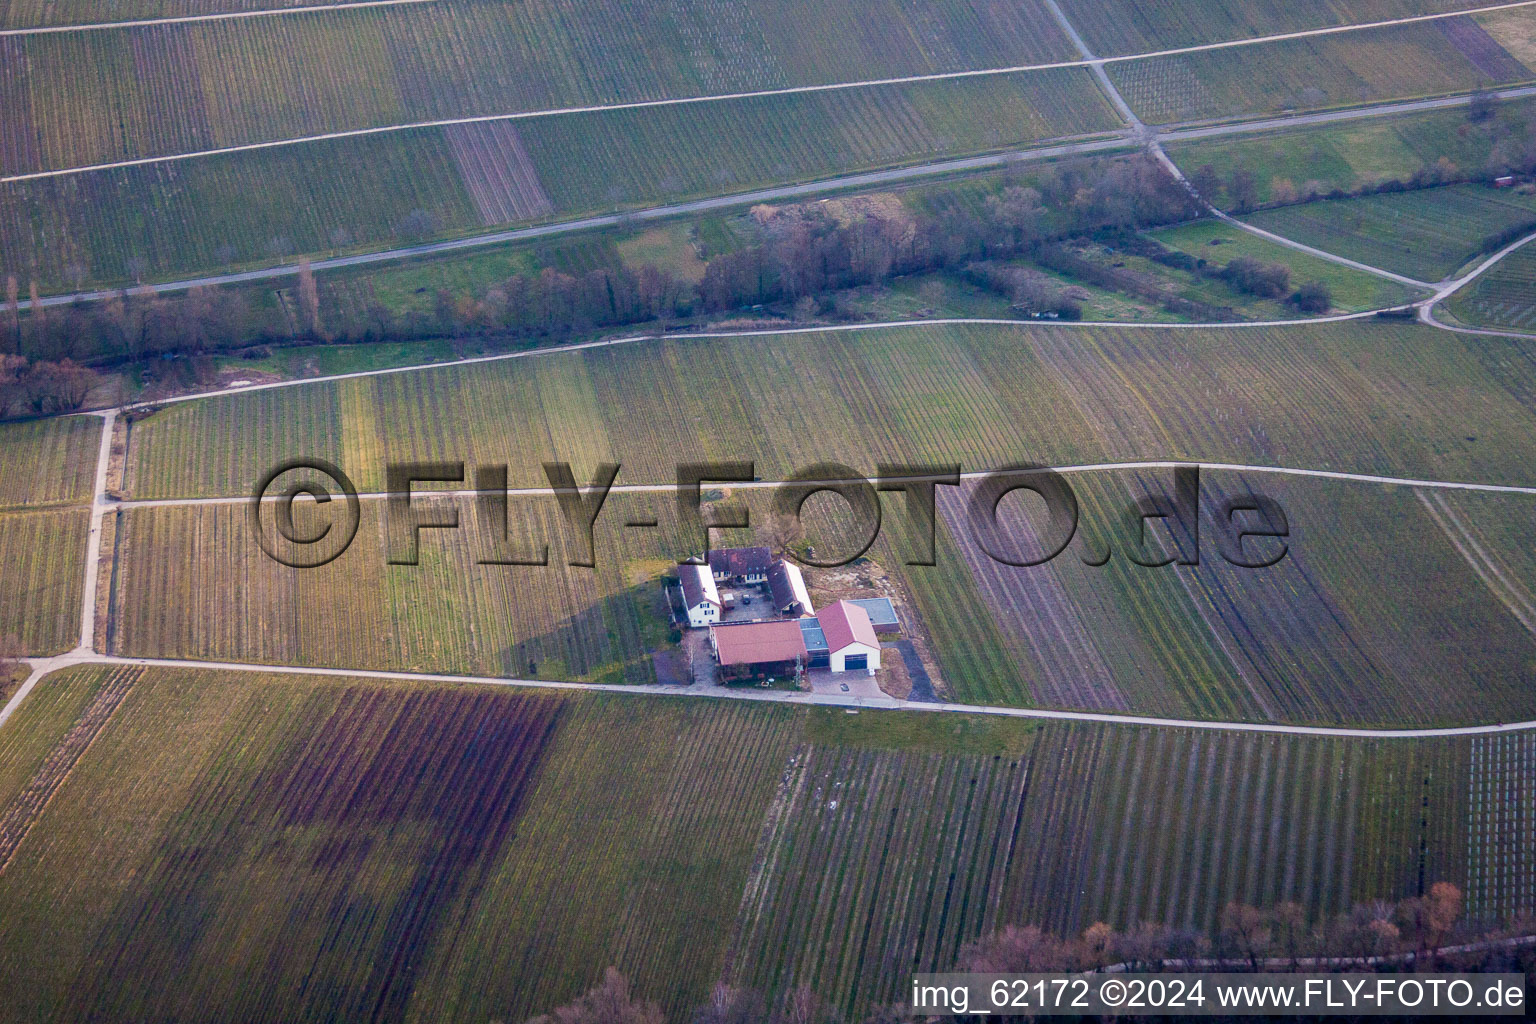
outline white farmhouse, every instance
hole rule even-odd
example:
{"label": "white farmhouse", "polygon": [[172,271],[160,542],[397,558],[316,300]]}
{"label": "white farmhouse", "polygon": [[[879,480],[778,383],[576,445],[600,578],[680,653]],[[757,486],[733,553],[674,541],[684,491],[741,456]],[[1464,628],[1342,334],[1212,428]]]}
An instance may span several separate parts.
{"label": "white farmhouse", "polygon": [[874,670],[880,669],[880,648],[878,639],[868,613],[861,607],[844,600],[822,609],[817,616],[829,650],[831,672]]}
{"label": "white farmhouse", "polygon": [[689,626],[693,628],[704,628],[720,621],[722,602],[709,566],[683,563],[678,566],[679,575]]}

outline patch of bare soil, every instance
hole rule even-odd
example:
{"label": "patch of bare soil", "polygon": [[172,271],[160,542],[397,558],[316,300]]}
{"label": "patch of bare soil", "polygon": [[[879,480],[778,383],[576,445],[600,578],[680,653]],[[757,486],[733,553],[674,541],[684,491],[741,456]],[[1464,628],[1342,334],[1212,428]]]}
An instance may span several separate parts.
{"label": "patch of bare soil", "polygon": [[109,510],[103,516],[101,527],[100,559],[95,602],[95,617],[94,634],[99,649],[105,652],[111,652],[112,594],[116,583],[117,548],[120,514],[117,510]]}
{"label": "patch of bare soil", "polygon": [[270,371],[256,370],[249,367],[235,365],[223,368],[216,374],[215,385],[220,388],[240,387],[259,384],[275,383],[286,379],[283,375]]}
{"label": "patch of bare soil", "polygon": [[880,668],[876,675],[876,680],[882,692],[891,697],[905,700],[910,695],[913,685],[909,672],[897,649],[889,647],[882,647]]}
{"label": "patch of bare soil", "polygon": [[125,495],[124,479],[130,423],[126,417],[118,416],[113,423],[113,437],[110,445],[105,486],[107,495],[118,500]]}

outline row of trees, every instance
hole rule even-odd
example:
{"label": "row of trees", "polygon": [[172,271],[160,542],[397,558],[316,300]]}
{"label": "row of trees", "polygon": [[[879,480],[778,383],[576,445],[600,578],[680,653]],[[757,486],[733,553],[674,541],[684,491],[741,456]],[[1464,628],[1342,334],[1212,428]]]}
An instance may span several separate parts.
{"label": "row of trees", "polygon": [[915,210],[895,203],[840,221],[815,204],[760,210],[761,244],[712,258],[697,286],[657,267],[605,267],[574,275],[551,268],[510,277],[476,294],[439,291],[430,311],[398,311],[376,301],[357,309],[327,302],[308,265],[302,263],[278,323],[269,310],[253,311],[244,292],[201,286],[171,298],[137,286],[100,302],[42,309],[32,285],[33,312],[19,314],[19,283],[11,276],[0,312],[0,350],[36,360],[138,361],[156,355],[220,351],[260,342],[397,339],[407,337],[507,334],[533,338],[558,337],[595,328],[659,321],[780,302],[790,305],[856,286],[879,283],[897,275],[964,267],[972,262],[1017,255],[1042,241],[1108,229],[1131,229],[1186,220],[1199,212],[1185,190],[1154,160],[1136,157],[1071,162],[1036,172],[1028,185],[1017,183],[983,197],[961,192],[930,194],[926,208]]}
{"label": "row of trees", "polygon": [[11,415],[49,415],[74,411],[83,407],[92,390],[98,385],[99,377],[95,371],[66,359],[56,362],[44,361],[33,363],[17,355],[0,355],[0,417]]}
{"label": "row of trees", "polygon": [[[1297,903],[1283,903],[1267,910],[1234,903],[1224,908],[1217,931],[1209,935],[1145,925],[1121,931],[1099,922],[1075,937],[1054,936],[1035,926],[1011,926],[966,946],[960,954],[957,971],[993,974],[1051,972],[1204,970],[1272,972],[1354,969],[1390,970],[1531,971],[1534,948],[1488,940],[1458,952],[1442,952],[1442,947],[1461,937],[1462,892],[1449,882],[1433,884],[1425,895],[1393,903],[1384,901],[1362,905],[1345,914],[1314,923]],[[721,985],[690,1017],[690,1024],[836,1024],[839,1016],[808,987],[794,989],[775,1002],[750,989]],[[667,1024],[661,1008],[636,996],[623,974],[610,966],[597,986],[570,1004],[533,1020],[529,1024]],[[916,1019],[903,1005],[882,1006],[866,1018],[866,1024],[902,1024]]]}
{"label": "row of trees", "polygon": [[1490,181],[1505,174],[1536,175],[1536,114],[1500,104],[1487,92],[1473,97],[1467,111],[1467,124],[1458,129],[1458,136],[1470,132],[1484,134],[1489,154],[1476,166],[1462,167],[1448,154],[1425,157],[1425,162],[1405,179],[1393,178],[1351,192],[1317,180],[1294,181],[1282,176],[1269,182],[1269,200],[1262,201],[1263,188],[1254,171],[1239,163],[1223,176],[1212,164],[1203,165],[1188,176],[1192,185],[1204,199],[1236,212],[1250,212],[1262,206],[1282,206],[1324,198],[1337,198],[1365,192],[1390,193],[1470,181]]}
{"label": "row of trees", "polygon": [[1438,881],[1422,896],[1394,902],[1380,901],[1360,905],[1334,917],[1312,920],[1298,903],[1285,902],[1263,909],[1237,903],[1227,904],[1213,935],[1144,924],[1121,932],[1099,922],[1076,936],[1053,936],[1036,927],[1010,927],[972,943],[961,952],[961,969],[980,972],[1087,971],[1117,965],[1129,970],[1159,970],[1198,966],[1232,970],[1279,971],[1320,968],[1319,958],[1334,966],[1371,964],[1375,960],[1412,957],[1431,969],[1439,961],[1439,949],[1460,935],[1463,898],[1458,886]]}

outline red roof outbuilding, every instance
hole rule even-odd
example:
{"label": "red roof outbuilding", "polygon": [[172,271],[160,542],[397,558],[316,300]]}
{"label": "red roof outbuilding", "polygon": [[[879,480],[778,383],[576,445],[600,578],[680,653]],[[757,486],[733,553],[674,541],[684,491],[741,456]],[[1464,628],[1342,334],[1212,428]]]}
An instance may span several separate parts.
{"label": "red roof outbuilding", "polygon": [[854,643],[859,643],[876,650],[881,646],[868,614],[863,608],[841,599],[834,604],[820,610],[817,617],[828,643],[830,652],[834,654]]}
{"label": "red roof outbuilding", "polygon": [[719,661],[722,666],[768,664],[806,659],[807,651],[802,631],[797,619],[754,623],[714,626],[711,631]]}

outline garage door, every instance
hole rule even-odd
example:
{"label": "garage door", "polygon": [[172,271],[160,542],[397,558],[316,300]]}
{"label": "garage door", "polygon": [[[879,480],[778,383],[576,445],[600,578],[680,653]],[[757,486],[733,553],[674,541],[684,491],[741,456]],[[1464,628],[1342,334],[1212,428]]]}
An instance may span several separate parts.
{"label": "garage door", "polygon": [[850,655],[845,658],[845,669],[848,671],[856,671],[867,670],[868,664],[868,655],[864,654],[858,655]]}

